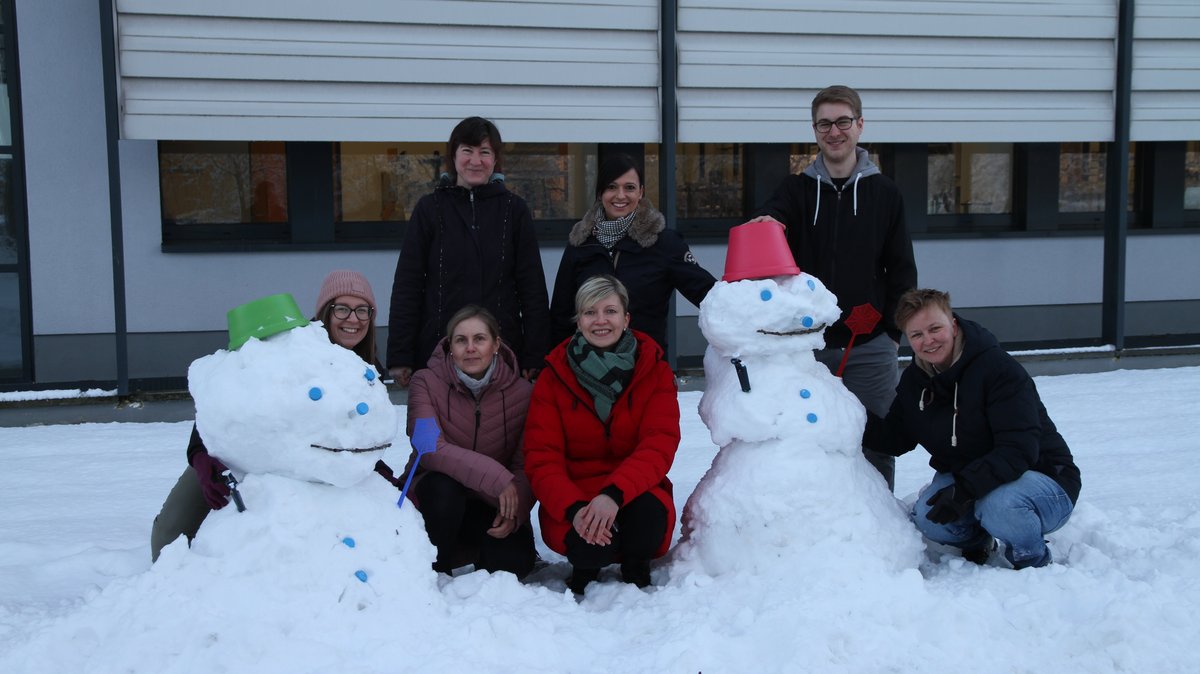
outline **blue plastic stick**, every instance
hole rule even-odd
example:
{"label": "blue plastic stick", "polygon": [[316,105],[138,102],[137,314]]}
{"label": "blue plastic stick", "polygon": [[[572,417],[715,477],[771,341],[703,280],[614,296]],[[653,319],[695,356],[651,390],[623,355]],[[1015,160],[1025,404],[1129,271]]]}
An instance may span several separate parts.
{"label": "blue plastic stick", "polygon": [[437,440],[440,435],[440,431],[434,418],[428,417],[415,420],[413,433],[411,437],[411,444],[417,455],[407,477],[397,504],[398,508],[402,508],[412,480],[421,458],[424,454],[436,451],[437,445]]}

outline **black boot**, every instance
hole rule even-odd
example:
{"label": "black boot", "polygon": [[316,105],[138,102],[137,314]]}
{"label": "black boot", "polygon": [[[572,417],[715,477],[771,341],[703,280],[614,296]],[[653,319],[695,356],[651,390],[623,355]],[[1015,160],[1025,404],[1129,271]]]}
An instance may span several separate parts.
{"label": "black boot", "polygon": [[973,548],[967,548],[962,550],[962,557],[966,560],[978,565],[984,565],[988,560],[992,552],[996,550],[997,544],[995,538],[991,538],[988,542],[982,546]]}
{"label": "black boot", "polygon": [[651,584],[650,566],[649,561],[630,561],[621,564],[621,572],[623,581],[627,583],[633,584],[640,588],[645,588]]}
{"label": "black boot", "polygon": [[600,569],[591,569],[573,568],[572,573],[567,582],[567,585],[574,594],[580,595],[584,594],[586,586],[597,579],[599,574]]}

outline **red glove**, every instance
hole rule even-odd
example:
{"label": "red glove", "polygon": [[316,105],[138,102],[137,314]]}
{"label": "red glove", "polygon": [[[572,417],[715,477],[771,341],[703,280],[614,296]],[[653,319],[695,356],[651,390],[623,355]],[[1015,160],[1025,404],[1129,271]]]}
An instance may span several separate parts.
{"label": "red glove", "polygon": [[223,477],[223,473],[228,469],[220,460],[213,457],[206,451],[202,449],[193,453],[189,461],[197,476],[206,503],[214,510],[218,510],[227,505],[230,495],[230,490]]}

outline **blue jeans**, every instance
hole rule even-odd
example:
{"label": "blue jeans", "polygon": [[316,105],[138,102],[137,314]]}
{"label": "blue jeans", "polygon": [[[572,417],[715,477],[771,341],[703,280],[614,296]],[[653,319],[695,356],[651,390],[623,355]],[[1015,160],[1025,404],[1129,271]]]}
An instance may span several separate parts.
{"label": "blue jeans", "polygon": [[926,538],[939,543],[965,549],[975,549],[989,544],[990,536],[998,539],[1006,545],[1005,555],[1015,568],[1046,565],[1052,560],[1043,536],[1060,528],[1067,522],[1073,509],[1073,503],[1060,485],[1047,475],[1030,470],[1014,481],[1000,486],[975,502],[974,512],[943,526],[925,518],[931,507],[925,503],[933,494],[955,481],[951,473],[936,473],[931,483],[921,490],[913,507],[914,523]]}

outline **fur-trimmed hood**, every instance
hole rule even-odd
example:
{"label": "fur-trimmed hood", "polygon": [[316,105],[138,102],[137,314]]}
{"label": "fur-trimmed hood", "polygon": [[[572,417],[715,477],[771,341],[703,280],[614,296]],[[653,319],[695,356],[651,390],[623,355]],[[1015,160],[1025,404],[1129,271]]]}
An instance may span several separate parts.
{"label": "fur-trimmed hood", "polygon": [[[665,228],[665,218],[660,212],[656,210],[647,198],[643,197],[640,201],[633,220],[626,235],[645,249],[654,245],[658,239],[659,235]],[[582,219],[573,226],[569,235],[569,243],[574,246],[581,246],[591,235],[604,209],[598,199]]]}

